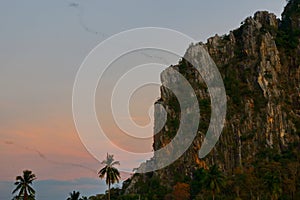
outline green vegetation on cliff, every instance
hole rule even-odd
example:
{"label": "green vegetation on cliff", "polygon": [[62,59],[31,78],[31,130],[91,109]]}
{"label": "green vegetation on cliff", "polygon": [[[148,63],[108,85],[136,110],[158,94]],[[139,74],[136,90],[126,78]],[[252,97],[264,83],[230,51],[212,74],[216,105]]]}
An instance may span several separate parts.
{"label": "green vegetation on cliff", "polygon": [[[140,195],[140,199],[204,199],[300,199],[300,89],[300,0],[289,0],[280,20],[276,16],[265,11],[255,13],[254,17],[249,17],[242,23],[241,27],[224,36],[216,36],[208,39],[207,43],[192,45],[187,52],[198,45],[203,45],[216,63],[223,78],[227,96],[227,114],[225,126],[219,141],[209,155],[202,159],[197,157],[210,120],[210,99],[206,86],[198,72],[184,59],[172,68],[178,71],[187,79],[197,95],[201,112],[201,118],[197,135],[191,147],[175,162],[166,168],[146,174],[136,174],[130,179],[126,181],[122,193]],[[161,93],[161,99],[157,102],[165,107],[168,115],[168,120],[164,128],[154,136],[154,150],[159,149],[170,142],[175,135],[179,126],[180,114],[179,104],[174,94],[162,86]]]}

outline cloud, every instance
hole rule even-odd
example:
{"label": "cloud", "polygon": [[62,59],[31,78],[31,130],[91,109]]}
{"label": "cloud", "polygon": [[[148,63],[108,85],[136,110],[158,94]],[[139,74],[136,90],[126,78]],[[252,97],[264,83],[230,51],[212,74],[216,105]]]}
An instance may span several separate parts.
{"label": "cloud", "polygon": [[85,11],[84,7],[81,4],[73,2],[68,5],[68,6],[72,8],[75,8],[77,11],[78,12],[77,15],[80,26],[86,31],[92,34],[100,36],[105,39],[106,37],[107,39],[110,35],[107,34],[93,29],[88,26],[85,21],[83,17],[85,12]]}
{"label": "cloud", "polygon": [[[35,181],[33,186],[36,191],[37,199],[47,200],[60,199],[66,199],[69,193],[73,191],[73,190],[78,191],[84,196],[91,196],[97,194],[104,193],[107,188],[104,180],[87,178],[79,178],[81,179],[68,180],[64,181],[58,180],[43,180],[39,181],[39,180]],[[0,181],[0,199],[10,199],[14,196],[10,193],[14,188],[13,182],[7,181]]]}
{"label": "cloud", "polygon": [[21,145],[9,140],[6,140],[2,142],[7,145],[13,145],[19,148],[29,151],[34,152],[42,159],[50,163],[58,165],[69,166],[76,167],[91,171],[91,172],[96,173],[98,172],[96,170],[84,165],[76,163],[66,162],[57,161],[50,159],[44,154],[39,150],[36,148],[29,147]]}
{"label": "cloud", "polygon": [[[81,177],[98,178],[98,171],[105,165],[101,165],[97,160],[91,158],[87,158],[68,156],[68,154],[62,154],[62,155],[42,150],[33,145],[29,147],[27,143],[21,143],[14,139],[0,139],[0,146],[5,148],[0,154],[1,160],[3,164],[0,168],[2,172],[0,175],[0,181],[7,181],[14,180],[15,176],[21,173],[25,169],[29,169],[33,171],[37,176],[39,181],[52,179],[57,180],[67,180],[79,178]],[[125,180],[132,175],[132,163],[128,161],[129,162],[122,162],[119,170],[121,174],[121,181]],[[121,157],[122,159],[132,160],[129,156],[128,159],[126,155],[118,155],[117,160]],[[64,150],[62,148],[62,153]]]}

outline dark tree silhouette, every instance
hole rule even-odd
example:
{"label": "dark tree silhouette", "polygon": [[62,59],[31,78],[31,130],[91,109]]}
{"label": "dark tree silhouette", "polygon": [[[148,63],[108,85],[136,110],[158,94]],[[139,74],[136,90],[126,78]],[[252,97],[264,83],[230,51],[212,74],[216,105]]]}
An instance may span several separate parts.
{"label": "dark tree silhouette", "polygon": [[120,174],[117,168],[114,167],[114,165],[120,165],[120,162],[118,161],[114,161],[113,155],[109,155],[107,152],[107,156],[106,160],[102,161],[101,165],[102,164],[105,164],[105,168],[104,166],[98,173],[100,178],[103,179],[105,176],[106,178],[106,183],[108,186],[108,200],[110,200],[110,188],[111,184],[118,183],[120,178]]}
{"label": "dark tree silhouette", "polygon": [[23,176],[17,176],[16,179],[15,183],[16,187],[13,191],[12,194],[14,194],[19,191],[18,195],[14,198],[19,199],[27,200],[34,199],[35,191],[31,186],[33,182],[36,178],[35,174],[31,173],[33,172],[29,170],[24,170],[23,172]]}
{"label": "dark tree silhouette", "polygon": [[79,200],[80,194],[80,192],[76,191],[78,192],[74,191],[68,194],[71,196],[66,199],[69,200]]}

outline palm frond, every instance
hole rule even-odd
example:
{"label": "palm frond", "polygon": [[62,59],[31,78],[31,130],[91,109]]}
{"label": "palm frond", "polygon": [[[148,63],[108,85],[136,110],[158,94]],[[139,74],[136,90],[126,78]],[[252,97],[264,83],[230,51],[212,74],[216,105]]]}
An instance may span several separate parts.
{"label": "palm frond", "polygon": [[20,183],[13,191],[12,194],[16,193],[22,186]]}
{"label": "palm frond", "polygon": [[120,165],[120,162],[119,161],[115,161],[113,162],[112,162],[111,166],[116,165]]}

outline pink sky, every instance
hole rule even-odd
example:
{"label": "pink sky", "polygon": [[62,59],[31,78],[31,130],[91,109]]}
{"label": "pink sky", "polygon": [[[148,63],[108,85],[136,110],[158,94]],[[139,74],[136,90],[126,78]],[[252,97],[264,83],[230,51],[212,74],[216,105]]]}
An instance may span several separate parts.
{"label": "pink sky", "polygon": [[[96,173],[102,165],[86,150],[78,135],[74,125],[71,113],[70,113],[64,117],[55,116],[43,117],[46,119],[39,119],[37,123],[34,126],[30,123],[25,121],[32,121],[29,116],[21,122],[23,123],[8,124],[0,130],[0,164],[0,180],[10,181],[14,179],[16,175],[20,174],[23,169],[32,169],[38,176],[39,180],[53,179],[62,180],[71,180],[84,177],[88,177],[93,178],[98,177]],[[126,153],[122,155],[115,155],[115,160],[128,160],[128,162],[132,161],[130,155],[126,157]],[[131,162],[133,163],[127,163],[121,162],[121,166],[128,168],[134,168],[139,161]],[[103,154],[101,156],[104,160],[106,155],[110,150],[103,146],[102,150]],[[123,173],[123,178],[127,178],[129,173]],[[99,146],[102,146],[101,141],[99,141]]]}
{"label": "pink sky", "polygon": [[50,119],[33,127],[29,123],[27,126],[23,124],[15,125],[7,128],[1,131],[1,141],[0,145],[1,149],[0,164],[1,162],[0,168],[1,172],[0,177],[1,180],[11,180],[25,168],[32,169],[39,177],[39,179],[71,179],[83,177],[92,177],[93,173],[90,171],[83,168],[74,166],[73,164],[81,164],[92,169],[97,170],[98,161],[96,160],[89,154],[81,143],[70,119],[60,119]]}

